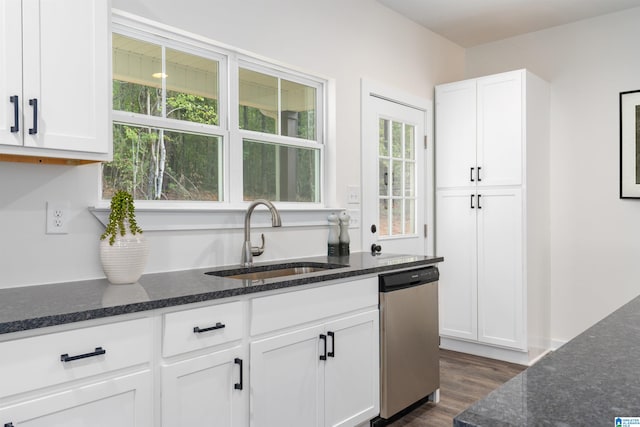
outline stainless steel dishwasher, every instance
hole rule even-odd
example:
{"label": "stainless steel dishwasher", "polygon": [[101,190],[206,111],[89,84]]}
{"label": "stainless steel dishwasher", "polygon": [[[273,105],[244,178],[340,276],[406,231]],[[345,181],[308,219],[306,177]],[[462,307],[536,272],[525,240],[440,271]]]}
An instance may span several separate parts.
{"label": "stainless steel dishwasher", "polygon": [[410,410],[415,403],[431,400],[437,402],[439,398],[440,375],[439,370],[438,288],[439,270],[434,266],[386,274],[379,276],[380,324],[381,413],[379,418],[371,422],[373,426],[384,425],[396,415],[400,415]]}

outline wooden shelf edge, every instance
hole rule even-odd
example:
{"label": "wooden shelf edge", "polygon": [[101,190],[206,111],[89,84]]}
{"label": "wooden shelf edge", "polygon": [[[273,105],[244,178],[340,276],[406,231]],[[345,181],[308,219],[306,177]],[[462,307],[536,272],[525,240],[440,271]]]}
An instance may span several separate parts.
{"label": "wooden shelf edge", "polygon": [[33,156],[28,156],[8,154],[0,154],[0,161],[5,162],[14,162],[38,164],[57,165],[63,165],[74,166],[98,163],[101,161],[97,160],[85,160],[79,159],[57,158]]}

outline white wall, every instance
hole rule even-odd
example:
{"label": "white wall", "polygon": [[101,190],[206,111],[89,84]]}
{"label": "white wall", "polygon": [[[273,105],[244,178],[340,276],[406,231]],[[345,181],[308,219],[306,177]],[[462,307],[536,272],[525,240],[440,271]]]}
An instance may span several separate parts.
{"label": "white wall", "polygon": [[570,339],[640,293],[640,200],[622,200],[618,199],[619,179],[619,92],[640,89],[640,57],[637,53],[640,36],[640,7],[622,12],[558,27],[468,49],[466,59],[466,78],[519,68],[528,68],[551,83],[551,294],[551,318],[552,338],[560,341]]}
{"label": "white wall", "polygon": [[[434,84],[463,78],[465,50],[391,11],[373,0],[253,0],[247,1],[225,0],[113,0],[113,7],[184,29],[239,48],[312,72],[334,78],[336,85],[336,121],[337,191],[334,206],[345,206],[346,185],[360,185],[360,78],[365,77],[430,100]],[[103,277],[98,257],[97,242],[103,227],[86,209],[98,200],[100,165],[74,167],[0,163],[0,287],[6,287]],[[239,262],[242,240],[242,230],[227,231],[149,232],[145,234],[151,242],[151,255],[146,271],[150,272],[235,263]],[[296,256],[324,254],[326,250],[326,228],[305,228],[265,229],[268,247],[260,261]],[[68,235],[45,235],[45,201],[70,201],[71,215]],[[358,249],[359,235],[352,235],[352,248]]]}

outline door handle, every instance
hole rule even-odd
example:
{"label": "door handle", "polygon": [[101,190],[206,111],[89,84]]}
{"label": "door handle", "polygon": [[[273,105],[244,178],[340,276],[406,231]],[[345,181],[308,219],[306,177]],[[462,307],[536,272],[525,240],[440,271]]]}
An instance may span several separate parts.
{"label": "door handle", "polygon": [[478,195],[478,204],[477,208],[480,209],[482,209],[482,207],[480,203],[481,203],[481,196],[483,195],[479,194]]}
{"label": "door handle", "polygon": [[243,360],[239,358],[234,358],[234,363],[239,365],[239,383],[235,383],[234,385],[234,389],[239,390],[243,390]]}
{"label": "door handle", "polygon": [[38,102],[37,98],[34,98],[29,100],[29,106],[30,104],[33,108],[33,127],[29,129],[29,135],[33,135],[38,133]]}
{"label": "door handle", "polygon": [[472,167],[470,169],[470,181],[473,182],[474,182],[474,169],[476,168]]}
{"label": "door handle", "polygon": [[474,195],[472,195],[474,194],[470,195],[470,208],[472,209],[476,208],[474,206]]}
{"label": "door handle", "polygon": [[335,333],[331,331],[330,331],[326,334],[330,337],[331,337],[332,342],[331,351],[327,353],[327,356],[330,357],[335,357]]}
{"label": "door handle", "polygon": [[322,353],[319,357],[320,360],[326,361],[327,359],[327,339],[326,335],[322,334],[319,335],[320,340],[323,340],[323,355]]}
{"label": "door handle", "polygon": [[18,95],[13,95],[15,96],[10,96],[10,102],[13,103],[14,117],[14,126],[11,126],[10,130],[13,134],[19,131],[19,99]]}
{"label": "door handle", "polygon": [[482,167],[478,166],[480,167],[477,167],[477,181],[480,182],[481,182],[481,178],[480,173]]}

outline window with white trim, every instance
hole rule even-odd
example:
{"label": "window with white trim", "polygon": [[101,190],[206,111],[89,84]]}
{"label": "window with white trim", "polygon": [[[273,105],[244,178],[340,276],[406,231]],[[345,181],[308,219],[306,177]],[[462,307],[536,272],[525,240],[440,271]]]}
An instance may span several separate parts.
{"label": "window with white trim", "polygon": [[262,198],[277,201],[321,205],[324,157],[326,81],[221,47],[198,38],[157,28],[143,30],[113,23],[113,161],[102,166],[102,199],[109,199],[116,190],[122,189],[132,192],[136,200],[215,202],[226,205]]}

